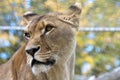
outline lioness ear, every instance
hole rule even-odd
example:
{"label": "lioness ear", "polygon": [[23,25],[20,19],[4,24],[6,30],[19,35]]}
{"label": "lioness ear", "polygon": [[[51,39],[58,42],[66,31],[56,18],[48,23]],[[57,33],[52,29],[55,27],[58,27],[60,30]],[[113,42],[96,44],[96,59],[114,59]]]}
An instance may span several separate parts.
{"label": "lioness ear", "polygon": [[81,3],[76,3],[72,5],[68,8],[68,9],[64,14],[64,15],[59,16],[59,20],[60,19],[65,22],[70,24],[74,25],[74,27],[78,29],[79,25],[79,18],[82,10],[81,9]]}
{"label": "lioness ear", "polygon": [[23,14],[23,16],[22,23],[20,23],[24,26],[26,26],[30,20],[31,21],[36,15],[37,17],[37,14],[32,12],[27,12]]}

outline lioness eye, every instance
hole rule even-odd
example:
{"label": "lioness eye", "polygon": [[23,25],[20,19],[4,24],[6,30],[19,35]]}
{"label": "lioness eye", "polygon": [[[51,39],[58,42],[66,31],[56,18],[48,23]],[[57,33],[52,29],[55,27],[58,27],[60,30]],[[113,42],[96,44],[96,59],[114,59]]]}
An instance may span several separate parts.
{"label": "lioness eye", "polygon": [[54,27],[54,26],[48,24],[45,29],[45,32],[47,32],[51,31]]}
{"label": "lioness eye", "polygon": [[25,31],[24,35],[26,38],[30,38],[30,34],[26,32]]}

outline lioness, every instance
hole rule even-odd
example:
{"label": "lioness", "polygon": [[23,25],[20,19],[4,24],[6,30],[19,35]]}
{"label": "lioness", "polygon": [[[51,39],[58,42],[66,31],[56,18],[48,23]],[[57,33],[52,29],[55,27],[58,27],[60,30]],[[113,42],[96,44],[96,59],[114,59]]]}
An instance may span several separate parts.
{"label": "lioness", "polygon": [[25,34],[24,34],[27,40],[27,41],[13,56],[9,61],[4,64],[0,66],[0,80],[73,80],[74,72],[74,67],[75,51],[76,43],[75,36],[78,29],[79,23],[79,16],[81,12],[81,8],[79,3],[75,3],[74,5],[70,6],[68,10],[66,12],[62,13],[54,12],[55,13],[50,13],[43,15],[39,15],[35,13],[25,13],[23,16],[23,23],[26,27],[25,28]]}

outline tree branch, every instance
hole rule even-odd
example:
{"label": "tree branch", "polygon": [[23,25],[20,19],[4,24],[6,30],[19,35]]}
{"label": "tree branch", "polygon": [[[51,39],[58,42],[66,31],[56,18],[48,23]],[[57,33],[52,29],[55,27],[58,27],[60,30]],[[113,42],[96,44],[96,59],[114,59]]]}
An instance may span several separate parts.
{"label": "tree branch", "polygon": [[120,80],[120,67],[117,68],[113,70],[114,71],[108,72],[103,74],[94,80]]}
{"label": "tree branch", "polygon": [[76,75],[75,78],[75,80],[120,80],[120,67],[117,68],[109,72],[107,72],[95,78],[95,76],[86,77],[84,76],[80,76]]}

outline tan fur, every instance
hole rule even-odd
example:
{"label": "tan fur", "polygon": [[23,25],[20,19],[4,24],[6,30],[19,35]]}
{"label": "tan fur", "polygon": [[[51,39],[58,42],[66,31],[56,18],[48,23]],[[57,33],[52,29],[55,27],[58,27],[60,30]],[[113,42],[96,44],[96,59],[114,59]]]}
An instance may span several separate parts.
{"label": "tan fur", "polygon": [[[74,69],[75,51],[76,43],[75,38],[76,32],[78,28],[79,24],[79,15],[81,12],[81,8],[77,3],[70,7],[69,10],[64,13],[49,13],[44,15],[40,15],[29,13],[27,15],[27,13],[23,16],[24,20],[23,22],[26,27],[25,31],[30,34],[30,36],[26,43],[19,49],[7,63],[1,65],[0,68],[0,80],[73,80],[74,74]],[[46,62],[47,59],[54,59],[55,61],[56,62],[52,65],[36,64],[32,65],[33,58],[38,61],[41,62]],[[36,52],[35,52],[34,56],[32,56],[26,52],[26,50],[31,49],[38,46],[40,46],[40,49]],[[46,28],[46,26],[49,24],[56,27],[47,32],[45,32]]]}

